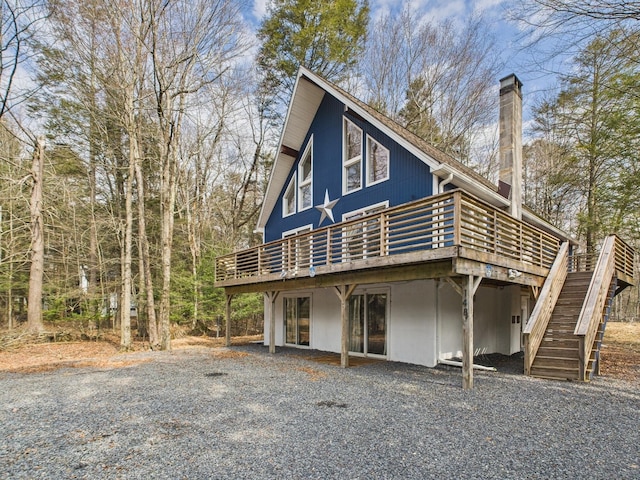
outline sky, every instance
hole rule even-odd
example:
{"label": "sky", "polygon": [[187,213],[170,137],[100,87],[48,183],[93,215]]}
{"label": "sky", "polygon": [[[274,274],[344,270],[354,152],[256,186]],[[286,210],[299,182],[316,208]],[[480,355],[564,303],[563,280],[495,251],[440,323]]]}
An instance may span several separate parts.
{"label": "sky", "polygon": [[[422,14],[427,21],[437,22],[446,20],[463,25],[470,15],[477,13],[481,13],[494,32],[499,44],[504,46],[498,53],[501,57],[505,66],[496,80],[496,88],[500,78],[515,73],[523,83],[524,107],[525,122],[530,115],[530,111],[537,98],[556,87],[556,79],[553,74],[547,73],[545,65],[541,65],[531,50],[525,51],[524,47],[526,41],[523,37],[523,32],[515,22],[508,19],[508,10],[514,1],[500,0],[410,0],[411,7]],[[406,0],[368,0],[373,20],[382,15],[391,12],[399,11]],[[258,25],[266,13],[268,0],[253,0],[253,22]]]}

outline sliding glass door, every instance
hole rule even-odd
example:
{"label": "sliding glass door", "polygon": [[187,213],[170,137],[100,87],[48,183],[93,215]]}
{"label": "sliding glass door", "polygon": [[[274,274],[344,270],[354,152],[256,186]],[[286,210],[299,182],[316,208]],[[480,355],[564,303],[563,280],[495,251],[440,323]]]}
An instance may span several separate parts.
{"label": "sliding glass door", "polygon": [[355,294],[350,297],[349,304],[349,351],[355,353],[378,355],[387,355],[386,342],[387,293],[365,293],[363,294]]}
{"label": "sliding glass door", "polygon": [[302,297],[294,298],[284,297],[285,319],[285,338],[287,344],[309,346],[310,344],[310,297]]}

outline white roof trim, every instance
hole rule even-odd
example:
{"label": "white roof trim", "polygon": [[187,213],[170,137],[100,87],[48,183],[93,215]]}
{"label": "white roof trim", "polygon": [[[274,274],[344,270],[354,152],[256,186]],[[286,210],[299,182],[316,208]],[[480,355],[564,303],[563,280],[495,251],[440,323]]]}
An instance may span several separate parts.
{"label": "white roof trim", "polygon": [[[279,194],[296,159],[286,154],[281,152],[284,143],[288,136],[290,119],[294,108],[301,84],[300,79],[307,71],[301,68],[298,73],[296,81],[285,119],[284,127],[277,147],[277,151],[262,207],[258,218],[257,229],[264,229],[266,223],[278,200]],[[318,95],[313,99],[316,104],[316,111],[324,95],[324,90],[321,95]],[[315,115],[315,110],[306,128],[307,131]],[[300,149],[302,145],[285,145],[292,148]],[[323,90],[321,87],[316,85],[319,90]]]}

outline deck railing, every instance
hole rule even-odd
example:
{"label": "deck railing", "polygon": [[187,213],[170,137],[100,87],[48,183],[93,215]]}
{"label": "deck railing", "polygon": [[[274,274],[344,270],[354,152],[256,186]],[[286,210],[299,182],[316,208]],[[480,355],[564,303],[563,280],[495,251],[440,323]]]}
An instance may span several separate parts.
{"label": "deck railing", "polygon": [[[634,277],[634,273],[635,253],[634,249],[621,239],[614,234],[613,237],[615,256],[615,266],[616,274],[626,281],[632,281]],[[574,253],[569,258],[569,272],[593,272],[599,257],[599,252],[593,253]]]}
{"label": "deck railing", "polygon": [[617,236],[615,236],[615,267],[618,274],[622,274],[632,279],[634,278],[634,273],[635,253],[633,248]]}
{"label": "deck railing", "polygon": [[356,219],[339,223],[216,258],[216,283],[234,280],[251,282],[273,279],[274,274],[286,278],[293,276],[314,276],[317,268],[387,256],[412,253],[455,246],[548,269],[552,265],[559,247],[559,240],[546,232],[517,220],[500,210],[460,190],[456,190],[426,198]]}

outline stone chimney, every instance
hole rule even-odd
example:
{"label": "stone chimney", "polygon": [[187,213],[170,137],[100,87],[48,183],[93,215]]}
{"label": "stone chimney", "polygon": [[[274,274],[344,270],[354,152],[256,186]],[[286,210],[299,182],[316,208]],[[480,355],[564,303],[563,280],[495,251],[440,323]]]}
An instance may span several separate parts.
{"label": "stone chimney", "polygon": [[499,179],[499,192],[510,199],[510,214],[521,221],[522,216],[522,90],[522,84],[514,73],[500,80],[500,111],[499,115],[500,131],[500,143],[499,158],[500,162]]}

